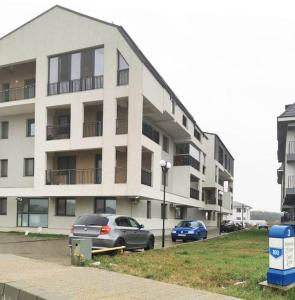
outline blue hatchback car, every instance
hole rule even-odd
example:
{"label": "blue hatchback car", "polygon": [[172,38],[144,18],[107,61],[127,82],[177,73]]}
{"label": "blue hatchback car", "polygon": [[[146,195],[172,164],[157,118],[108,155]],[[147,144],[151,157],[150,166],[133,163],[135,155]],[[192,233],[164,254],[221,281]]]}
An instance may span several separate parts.
{"label": "blue hatchback car", "polygon": [[202,221],[194,220],[186,220],[179,222],[172,230],[171,235],[172,241],[181,240],[185,241],[189,240],[196,241],[194,240],[206,239],[207,237],[207,230],[205,225]]}

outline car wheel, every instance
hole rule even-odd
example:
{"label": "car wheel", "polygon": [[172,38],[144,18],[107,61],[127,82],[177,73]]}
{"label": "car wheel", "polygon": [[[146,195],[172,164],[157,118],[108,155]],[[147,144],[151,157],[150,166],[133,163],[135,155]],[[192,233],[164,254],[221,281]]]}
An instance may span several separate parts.
{"label": "car wheel", "polygon": [[145,248],[143,249],[147,251],[150,250],[154,249],[154,237],[152,237],[154,236],[150,237]]}
{"label": "car wheel", "polygon": [[[115,243],[114,246],[115,247],[127,246],[126,245],[125,240],[122,238],[118,238]],[[115,250],[111,252],[111,255],[113,255],[117,254],[121,252],[121,250]],[[126,248],[124,249],[123,250],[123,251],[127,249]]]}
{"label": "car wheel", "polygon": [[203,240],[207,239],[207,235],[205,236],[204,237],[203,239],[205,239]]}

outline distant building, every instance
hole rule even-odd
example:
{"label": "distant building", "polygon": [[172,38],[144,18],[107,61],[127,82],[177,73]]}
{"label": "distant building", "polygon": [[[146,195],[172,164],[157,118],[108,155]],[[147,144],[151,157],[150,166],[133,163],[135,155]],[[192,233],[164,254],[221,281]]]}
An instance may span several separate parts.
{"label": "distant building", "polygon": [[236,201],[234,201],[233,204],[233,214],[226,217],[227,220],[231,220],[235,221],[240,222],[243,220],[246,223],[250,223],[250,211],[252,208],[252,207],[243,203]]}

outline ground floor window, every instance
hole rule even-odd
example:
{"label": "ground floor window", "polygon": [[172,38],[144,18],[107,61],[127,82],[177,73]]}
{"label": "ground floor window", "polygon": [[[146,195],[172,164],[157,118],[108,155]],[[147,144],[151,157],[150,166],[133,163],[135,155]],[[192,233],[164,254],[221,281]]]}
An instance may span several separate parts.
{"label": "ground floor window", "polygon": [[48,199],[42,198],[20,198],[17,203],[17,226],[20,227],[48,227]]}
{"label": "ground floor window", "polygon": [[75,199],[61,198],[57,198],[55,204],[56,212],[56,216],[75,216],[75,211],[76,201]]}
{"label": "ground floor window", "polygon": [[116,212],[116,199],[112,198],[95,198],[94,212],[98,214],[104,213],[115,214]]}
{"label": "ground floor window", "polygon": [[151,217],[151,201],[147,201],[147,218],[150,219]]}
{"label": "ground floor window", "polygon": [[184,219],[185,217],[185,208],[183,207],[176,207],[175,210],[175,219]]}
{"label": "ground floor window", "polygon": [[163,218],[167,219],[167,205],[166,203],[164,207],[164,205],[162,202],[161,207],[161,219],[165,219]]}
{"label": "ground floor window", "polygon": [[0,215],[7,215],[7,198],[0,198]]}

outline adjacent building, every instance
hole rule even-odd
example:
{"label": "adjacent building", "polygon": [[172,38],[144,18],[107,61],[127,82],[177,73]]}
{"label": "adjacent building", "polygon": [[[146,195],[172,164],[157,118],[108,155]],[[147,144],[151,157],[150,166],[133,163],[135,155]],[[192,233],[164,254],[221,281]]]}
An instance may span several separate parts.
{"label": "adjacent building", "polygon": [[237,222],[242,222],[250,224],[251,223],[250,219],[251,220],[250,214],[252,207],[248,205],[237,201],[233,201],[233,207],[232,214],[227,216],[226,220],[231,220]]}
{"label": "adjacent building", "polygon": [[277,129],[278,149],[277,153],[278,159],[280,166],[277,171],[277,181],[281,186],[281,211],[284,212],[284,216],[282,218],[282,223],[288,223],[295,224],[295,104],[285,105],[285,110],[277,119]]}
{"label": "adjacent building", "polygon": [[[77,216],[86,213],[109,213],[126,214],[136,218],[148,228],[157,232],[161,227],[161,217],[165,214],[167,227],[171,228],[183,218],[200,218],[210,226],[218,225],[219,216],[231,213],[232,203],[234,159],[217,135],[203,132],[193,117],[122,27],[84,15],[56,5],[49,10],[0,39],[0,230],[20,230],[33,227],[43,227],[49,232],[67,232]],[[158,162],[162,159],[172,163],[166,182],[166,207],[162,207],[163,189],[163,175]]]}

